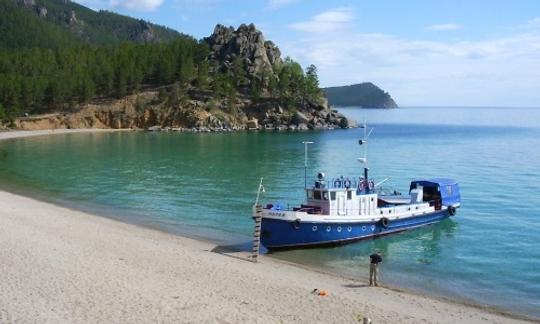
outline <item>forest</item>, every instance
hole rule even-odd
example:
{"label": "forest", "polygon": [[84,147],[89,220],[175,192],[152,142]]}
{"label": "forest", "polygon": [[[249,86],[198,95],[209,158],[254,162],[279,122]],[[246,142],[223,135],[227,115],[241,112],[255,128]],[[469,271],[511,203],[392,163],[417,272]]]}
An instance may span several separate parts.
{"label": "forest", "polygon": [[[146,89],[164,88],[170,92],[173,88],[176,95],[188,99],[188,89],[209,90],[215,98],[229,98],[231,103],[239,94],[255,101],[261,98],[275,98],[286,108],[292,109],[307,100],[316,100],[323,94],[319,88],[316,66],[311,65],[304,71],[298,63],[288,58],[261,74],[248,73],[243,61],[238,57],[229,67],[218,61],[209,59],[209,49],[206,43],[193,38],[158,26],[152,28],[163,35],[158,42],[140,42],[121,35],[114,39],[101,36],[106,27],[90,28],[85,37],[78,37],[59,21],[65,16],[59,10],[49,14],[47,20],[41,19],[35,13],[10,1],[0,0],[1,13],[0,30],[3,36],[0,42],[0,119],[6,121],[28,114],[40,114],[50,112],[71,112],[81,104],[104,98],[119,98]],[[71,6],[80,6],[78,13],[85,16],[88,21],[108,22],[110,29],[116,26],[132,26],[132,34],[141,31],[136,29],[147,23],[107,12],[100,12],[92,16],[93,11],[68,1]],[[49,0],[47,4],[59,6],[56,2]]]}

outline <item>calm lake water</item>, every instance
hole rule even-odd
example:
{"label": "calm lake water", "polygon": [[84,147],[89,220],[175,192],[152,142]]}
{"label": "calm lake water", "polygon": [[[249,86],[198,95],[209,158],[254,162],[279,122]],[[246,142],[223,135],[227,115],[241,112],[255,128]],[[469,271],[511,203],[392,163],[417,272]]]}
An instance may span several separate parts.
{"label": "calm lake water", "polygon": [[[277,257],[353,276],[367,276],[367,256],[375,249],[383,250],[382,282],[432,294],[461,299],[540,317],[540,173],[540,109],[510,108],[411,108],[393,110],[339,109],[345,114],[359,120],[367,119],[374,128],[369,147],[371,176],[377,179],[392,178],[386,183],[405,193],[411,178],[442,177],[456,178],[461,185],[462,205],[456,216],[439,224],[387,237],[331,248],[297,250],[273,253]],[[355,160],[362,154],[357,142],[363,131],[358,129],[319,132],[200,134],[128,132],[119,133],[73,134],[28,138],[0,142],[0,186],[16,192],[26,193],[49,201],[172,232],[248,248],[253,225],[250,214],[260,176],[264,178],[266,192],[263,202],[300,203],[303,197],[303,141],[314,141],[310,148],[308,173],[314,176],[320,170],[331,176],[359,176],[362,166]]]}

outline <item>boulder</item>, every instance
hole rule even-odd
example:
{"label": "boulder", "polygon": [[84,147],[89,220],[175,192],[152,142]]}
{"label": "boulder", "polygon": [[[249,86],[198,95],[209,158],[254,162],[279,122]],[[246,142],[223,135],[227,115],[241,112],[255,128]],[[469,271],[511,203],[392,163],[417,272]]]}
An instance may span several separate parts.
{"label": "boulder", "polygon": [[297,111],[296,111],[293,117],[293,121],[296,125],[300,126],[300,124],[306,124],[309,122],[310,118],[307,117],[304,113]]}
{"label": "boulder", "polygon": [[248,120],[246,123],[247,128],[250,129],[258,129],[259,125],[258,124],[258,120],[255,118]]}
{"label": "boulder", "polygon": [[44,18],[46,17],[48,12],[46,8],[47,7],[41,6],[37,9],[38,11],[39,16]]}

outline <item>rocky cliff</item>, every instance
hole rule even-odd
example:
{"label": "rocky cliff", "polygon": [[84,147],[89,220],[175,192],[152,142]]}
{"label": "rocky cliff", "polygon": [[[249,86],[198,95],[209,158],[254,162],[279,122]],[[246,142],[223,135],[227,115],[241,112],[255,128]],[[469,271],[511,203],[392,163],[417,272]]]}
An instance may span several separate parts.
{"label": "rocky cliff", "polygon": [[314,106],[303,112],[297,111],[291,112],[285,110],[271,101],[267,101],[254,104],[249,98],[238,98],[235,104],[238,110],[236,114],[227,113],[227,108],[230,104],[225,100],[216,100],[212,98],[211,93],[194,89],[191,96],[195,98],[181,103],[172,104],[157,91],[147,91],[115,100],[104,100],[81,106],[76,108],[76,112],[70,113],[56,113],[24,117],[16,119],[13,126],[18,129],[28,130],[66,128],[109,128],[118,129],[125,128],[158,130],[165,129],[181,131],[196,131],[204,132],[208,131],[257,130],[293,130],[326,129],[354,127],[354,122],[349,120],[334,110],[330,110],[325,105]]}
{"label": "rocky cliff", "polygon": [[232,27],[227,27],[217,24],[212,35],[204,40],[209,46],[211,50],[210,59],[218,63],[221,68],[232,69],[235,59],[239,59],[249,75],[253,75],[266,73],[273,74],[273,68],[282,63],[280,49],[270,41],[265,41],[264,37],[261,31],[257,30],[254,24],[242,24],[236,30]]}

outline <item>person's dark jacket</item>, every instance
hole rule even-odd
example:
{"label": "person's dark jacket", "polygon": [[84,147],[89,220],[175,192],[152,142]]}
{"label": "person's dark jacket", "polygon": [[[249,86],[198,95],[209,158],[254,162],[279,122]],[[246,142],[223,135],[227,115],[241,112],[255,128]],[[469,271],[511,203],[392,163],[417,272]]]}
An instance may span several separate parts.
{"label": "person's dark jacket", "polygon": [[380,254],[376,253],[372,253],[374,254],[370,255],[370,263],[373,264],[377,264],[381,262],[382,262],[382,258]]}

